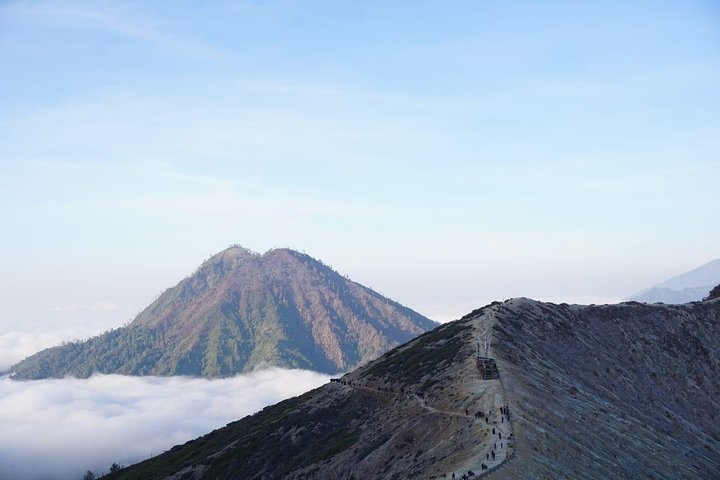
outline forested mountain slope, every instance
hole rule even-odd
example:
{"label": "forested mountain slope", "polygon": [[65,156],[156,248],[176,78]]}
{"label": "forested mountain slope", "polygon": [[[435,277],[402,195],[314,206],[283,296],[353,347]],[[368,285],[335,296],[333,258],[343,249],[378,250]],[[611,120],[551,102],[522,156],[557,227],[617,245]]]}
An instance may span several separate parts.
{"label": "forested mountain slope", "polygon": [[136,375],[196,375],[208,377],[228,376],[266,365],[308,369],[331,373],[348,370],[375,358],[392,347],[404,342],[437,325],[423,316],[357,283],[351,281],[309,256],[289,249],[274,249],[262,255],[234,246],[210,258],[193,274],[162,294],[126,327],[119,328],[88,340],[51,348],[35,354],[12,367],[11,372],[18,380],[70,376],[86,377],[96,372]]}

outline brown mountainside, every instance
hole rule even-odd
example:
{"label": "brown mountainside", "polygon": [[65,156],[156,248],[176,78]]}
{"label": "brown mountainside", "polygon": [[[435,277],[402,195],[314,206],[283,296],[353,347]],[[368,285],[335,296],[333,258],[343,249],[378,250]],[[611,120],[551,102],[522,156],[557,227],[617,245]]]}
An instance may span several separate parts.
{"label": "brown mountainside", "polygon": [[357,283],[351,281],[309,256],[289,249],[275,249],[259,255],[236,245],[208,259],[189,277],[164,292],[129,325],[86,341],[45,350],[12,367],[15,378],[61,377],[69,374],[83,377],[95,372],[143,375],[201,375],[207,377],[228,376],[266,365],[309,369],[332,373],[351,369],[379,356],[384,352],[437,325],[431,320]]}

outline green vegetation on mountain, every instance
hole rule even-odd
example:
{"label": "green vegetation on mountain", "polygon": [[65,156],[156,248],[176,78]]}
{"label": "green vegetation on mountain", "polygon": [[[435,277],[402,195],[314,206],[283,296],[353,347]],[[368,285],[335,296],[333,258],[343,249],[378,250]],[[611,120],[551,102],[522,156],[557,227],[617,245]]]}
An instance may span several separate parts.
{"label": "green vegetation on mountain", "polygon": [[[350,405],[351,398],[347,398],[345,403],[339,403],[336,414],[328,416],[324,410],[303,407],[303,403],[317,393],[311,391],[301,396],[290,399],[264,409],[257,414],[244,418],[242,424],[235,422],[222,429],[176,447],[169,451],[168,462],[144,462],[135,467],[118,472],[120,478],[138,480],[166,477],[195,465],[198,458],[208,459],[200,468],[208,478],[252,478],[255,472],[262,470],[271,472],[271,478],[282,478],[299,465],[320,462],[350,448],[358,441],[360,431],[354,417],[357,412]],[[216,452],[225,450],[232,445],[233,455],[211,460]],[[378,409],[381,402],[370,402],[365,411]],[[307,422],[311,423],[314,427],[298,429],[296,425]]]}
{"label": "green vegetation on mountain", "polygon": [[[397,347],[386,354],[363,370],[361,377],[373,375],[382,377],[387,376],[394,377],[396,383],[416,384],[425,376],[432,376],[443,363],[452,362],[463,345],[472,344],[472,335],[470,327],[461,323],[453,322],[439,327],[423,334],[410,344]],[[423,390],[432,383],[432,378],[425,383]]]}
{"label": "green vegetation on mountain", "polygon": [[113,373],[133,375],[191,375],[209,377],[229,376],[267,365],[309,369],[331,373],[348,370],[374,359],[389,349],[433,328],[436,324],[423,316],[371,290],[345,278],[327,266],[305,254],[286,249],[276,249],[260,255],[234,245],[204,262],[194,274],[164,292],[128,325],[81,342],[75,342],[44,350],[10,368],[15,379],[32,379],[67,376],[86,377],[94,373]]}

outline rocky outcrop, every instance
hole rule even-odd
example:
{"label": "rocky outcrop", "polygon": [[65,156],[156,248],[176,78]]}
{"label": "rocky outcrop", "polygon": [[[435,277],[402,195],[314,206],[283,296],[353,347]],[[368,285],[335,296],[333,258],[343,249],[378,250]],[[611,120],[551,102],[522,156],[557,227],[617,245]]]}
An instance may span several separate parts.
{"label": "rocky outcrop", "polygon": [[717,285],[711,290],[705,300],[711,300],[715,299],[720,298],[720,285]]}

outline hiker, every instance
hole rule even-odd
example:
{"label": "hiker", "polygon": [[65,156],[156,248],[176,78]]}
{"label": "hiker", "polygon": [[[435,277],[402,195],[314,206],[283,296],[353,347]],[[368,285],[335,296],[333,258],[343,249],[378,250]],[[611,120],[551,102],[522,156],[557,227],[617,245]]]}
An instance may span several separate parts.
{"label": "hiker", "polygon": [[502,439],[502,432],[498,431],[498,435],[499,439]]}
{"label": "hiker", "polygon": [[493,427],[492,431],[493,435],[496,434],[495,428]]}

